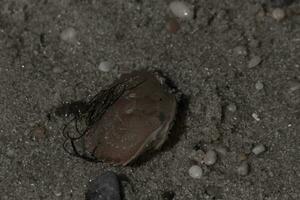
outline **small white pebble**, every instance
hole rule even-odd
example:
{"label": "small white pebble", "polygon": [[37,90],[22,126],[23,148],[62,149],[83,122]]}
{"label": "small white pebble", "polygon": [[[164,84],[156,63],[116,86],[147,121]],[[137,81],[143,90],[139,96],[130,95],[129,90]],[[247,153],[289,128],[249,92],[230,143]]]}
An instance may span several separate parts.
{"label": "small white pebble", "polygon": [[112,70],[113,66],[114,65],[110,62],[108,61],[104,61],[100,63],[98,67],[99,70],[103,72],[108,72]]}
{"label": "small white pebble", "polygon": [[189,8],[192,7],[188,4],[184,2],[180,1],[174,1],[169,4],[169,7],[172,13],[177,17],[183,19],[191,19],[193,16],[193,11]]}
{"label": "small white pebble", "polygon": [[237,109],[236,105],[232,103],[228,105],[227,108],[230,112],[235,112]]}
{"label": "small white pebble", "polygon": [[243,162],[237,169],[237,173],[240,175],[244,176],[248,174],[249,172],[249,168],[250,168],[248,163],[247,162]]}
{"label": "small white pebble", "polygon": [[62,196],[62,192],[58,191],[54,191],[55,196],[59,197]]}
{"label": "small white pebble", "polygon": [[260,64],[262,60],[261,57],[257,56],[253,56],[250,60],[248,64],[248,67],[251,68],[255,67]]}
{"label": "small white pebble", "polygon": [[252,150],[252,152],[256,155],[258,155],[266,151],[266,147],[262,144],[259,144],[255,146]]}
{"label": "small white pebble", "polygon": [[262,90],[264,87],[263,83],[260,81],[258,81],[255,85],[256,90]]}
{"label": "small white pebble", "polygon": [[7,157],[11,158],[15,156],[15,151],[12,149],[8,149],[6,153]]}
{"label": "small white pebble", "polygon": [[284,19],[285,17],[285,13],[283,9],[279,8],[275,8],[272,12],[272,16],[275,20],[280,21]]}
{"label": "small white pebble", "polygon": [[216,163],[217,159],[217,155],[215,151],[211,150],[210,150],[208,151],[207,151],[205,155],[203,160],[206,165],[212,165]]}
{"label": "small white pebble", "polygon": [[260,121],[260,119],[258,115],[259,114],[253,113],[252,116],[256,121]]}
{"label": "small white pebble", "polygon": [[245,56],[247,55],[247,48],[244,46],[238,46],[236,47],[235,47],[233,51],[234,51],[235,54]]}
{"label": "small white pebble", "polygon": [[61,32],[60,37],[63,41],[69,42],[71,43],[75,42],[76,38],[76,30],[74,28],[70,27],[68,28],[67,28]]}
{"label": "small white pebble", "polygon": [[203,171],[201,167],[197,165],[192,165],[194,166],[190,167],[189,171],[188,171],[190,176],[193,178],[198,179],[200,179],[202,177],[203,173]]}

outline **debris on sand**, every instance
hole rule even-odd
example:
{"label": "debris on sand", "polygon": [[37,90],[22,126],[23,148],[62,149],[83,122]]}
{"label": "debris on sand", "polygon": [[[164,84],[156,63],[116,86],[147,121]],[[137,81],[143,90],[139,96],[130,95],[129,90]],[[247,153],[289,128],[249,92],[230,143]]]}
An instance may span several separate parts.
{"label": "debris on sand", "polygon": [[[175,116],[177,104],[175,96],[165,83],[165,79],[157,73],[143,71],[139,71],[128,74],[124,74],[107,89],[100,91],[90,102],[86,103],[86,109],[74,118],[75,124],[75,129],[78,135],[71,135],[70,130],[71,126],[65,128],[63,132],[66,137],[66,141],[64,145],[65,149],[73,155],[93,161],[102,161],[118,165],[127,165],[146,151],[159,149],[167,139],[169,131],[172,126]],[[80,129],[78,124],[83,121],[86,127]],[[67,150],[67,143],[71,146],[72,151]]]}

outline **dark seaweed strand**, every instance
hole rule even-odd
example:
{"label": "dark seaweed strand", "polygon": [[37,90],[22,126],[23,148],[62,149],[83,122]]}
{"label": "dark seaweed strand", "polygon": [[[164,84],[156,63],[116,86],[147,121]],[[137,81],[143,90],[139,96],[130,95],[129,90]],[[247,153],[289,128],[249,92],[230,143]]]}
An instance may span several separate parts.
{"label": "dark seaweed strand", "polygon": [[[76,116],[65,125],[63,129],[63,134],[65,138],[63,145],[64,150],[69,154],[83,159],[88,161],[95,162],[100,162],[94,155],[97,147],[94,148],[93,152],[89,153],[90,155],[84,152],[83,153],[79,152],[75,142],[81,139],[87,132],[90,128],[92,126],[103,116],[107,109],[119,99],[124,93],[124,92],[139,86],[146,81],[146,79],[136,82],[138,80],[138,76],[130,78],[118,83],[117,83],[108,89],[103,90],[96,94],[88,104],[88,110],[80,116]],[[75,137],[72,136],[66,131],[67,127],[73,122],[75,122],[75,129],[79,136]],[[82,134],[78,127],[78,121],[83,120],[81,119],[85,118],[86,127]],[[68,142],[70,142],[73,151],[69,151],[67,147]]]}

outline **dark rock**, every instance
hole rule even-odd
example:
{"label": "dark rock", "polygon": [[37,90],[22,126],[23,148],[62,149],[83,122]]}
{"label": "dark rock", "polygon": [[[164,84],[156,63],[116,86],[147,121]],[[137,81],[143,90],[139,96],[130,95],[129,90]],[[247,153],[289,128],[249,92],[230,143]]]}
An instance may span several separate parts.
{"label": "dark rock", "polygon": [[164,200],[173,200],[175,196],[175,193],[172,191],[165,191],[164,193],[163,191],[162,198]]}
{"label": "dark rock", "polygon": [[89,183],[87,191],[85,195],[85,199],[88,200],[121,200],[120,189],[120,184],[118,178],[116,174],[112,172],[107,172],[99,176],[93,180]]}

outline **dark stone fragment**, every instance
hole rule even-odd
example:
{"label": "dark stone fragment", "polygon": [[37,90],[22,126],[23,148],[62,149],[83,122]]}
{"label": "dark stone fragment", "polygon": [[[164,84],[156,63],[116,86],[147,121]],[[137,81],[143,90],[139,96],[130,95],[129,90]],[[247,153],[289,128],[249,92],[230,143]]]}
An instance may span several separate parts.
{"label": "dark stone fragment", "polygon": [[117,175],[112,172],[107,172],[99,176],[93,180],[89,183],[87,191],[85,195],[85,199],[88,200],[121,200],[120,190],[120,186],[119,181]]}
{"label": "dark stone fragment", "polygon": [[173,200],[175,196],[175,193],[172,191],[165,191],[164,193],[163,191],[162,198],[164,200]]}

